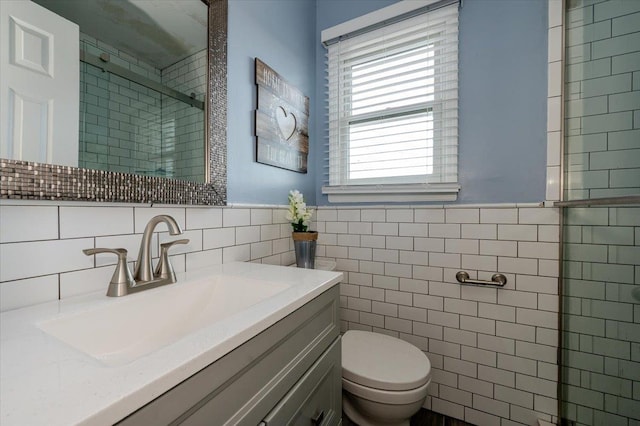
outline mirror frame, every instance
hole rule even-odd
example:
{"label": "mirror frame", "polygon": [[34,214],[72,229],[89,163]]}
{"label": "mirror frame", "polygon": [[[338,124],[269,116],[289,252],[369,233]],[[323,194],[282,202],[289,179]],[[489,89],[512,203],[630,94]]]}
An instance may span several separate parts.
{"label": "mirror frame", "polygon": [[205,183],[199,183],[172,179],[73,167],[30,162],[18,160],[0,159],[0,199],[15,199],[69,201],[83,201],[202,205],[224,206],[227,202],[227,31],[228,0],[202,0],[208,7],[208,45],[207,90],[205,137]]}

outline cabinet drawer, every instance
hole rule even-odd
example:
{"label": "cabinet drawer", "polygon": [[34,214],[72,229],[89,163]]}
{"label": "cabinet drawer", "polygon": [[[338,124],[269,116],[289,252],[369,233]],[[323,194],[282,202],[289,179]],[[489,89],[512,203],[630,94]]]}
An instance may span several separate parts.
{"label": "cabinet drawer", "polygon": [[341,403],[341,342],[339,337],[332,345],[269,414],[262,423],[267,426],[295,425],[314,426],[327,426],[340,424],[342,408]]}

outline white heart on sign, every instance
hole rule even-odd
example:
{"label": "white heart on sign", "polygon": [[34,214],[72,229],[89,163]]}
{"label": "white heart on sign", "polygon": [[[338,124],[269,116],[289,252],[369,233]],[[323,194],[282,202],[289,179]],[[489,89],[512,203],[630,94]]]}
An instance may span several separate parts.
{"label": "white heart on sign", "polygon": [[297,126],[297,121],[295,115],[292,113],[287,114],[283,107],[278,107],[276,111],[276,121],[281,132],[285,139],[288,140],[292,137],[296,130]]}

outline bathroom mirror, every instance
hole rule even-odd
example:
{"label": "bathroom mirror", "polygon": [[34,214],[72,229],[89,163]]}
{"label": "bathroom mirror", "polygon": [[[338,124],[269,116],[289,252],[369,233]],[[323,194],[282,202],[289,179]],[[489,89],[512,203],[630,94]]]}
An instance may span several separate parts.
{"label": "bathroom mirror", "polygon": [[0,159],[1,197],[60,200],[85,200],[221,205],[226,203],[226,52],[227,0],[164,0],[160,2],[133,0],[33,0],[39,4],[80,25],[80,110],[77,167],[66,164],[47,164],[11,159]]}

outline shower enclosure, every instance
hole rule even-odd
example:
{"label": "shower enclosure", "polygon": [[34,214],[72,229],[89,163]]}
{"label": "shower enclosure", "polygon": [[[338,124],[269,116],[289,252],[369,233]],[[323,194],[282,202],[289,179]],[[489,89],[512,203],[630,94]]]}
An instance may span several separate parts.
{"label": "shower enclosure", "polygon": [[563,201],[556,204],[562,207],[561,361],[560,382],[560,415],[563,425],[640,425],[640,0],[565,0],[564,132]]}
{"label": "shower enclosure", "polygon": [[164,68],[160,69],[93,37],[81,33],[79,167],[201,182],[205,181],[205,125],[204,104],[206,84],[206,50],[200,51]]}

